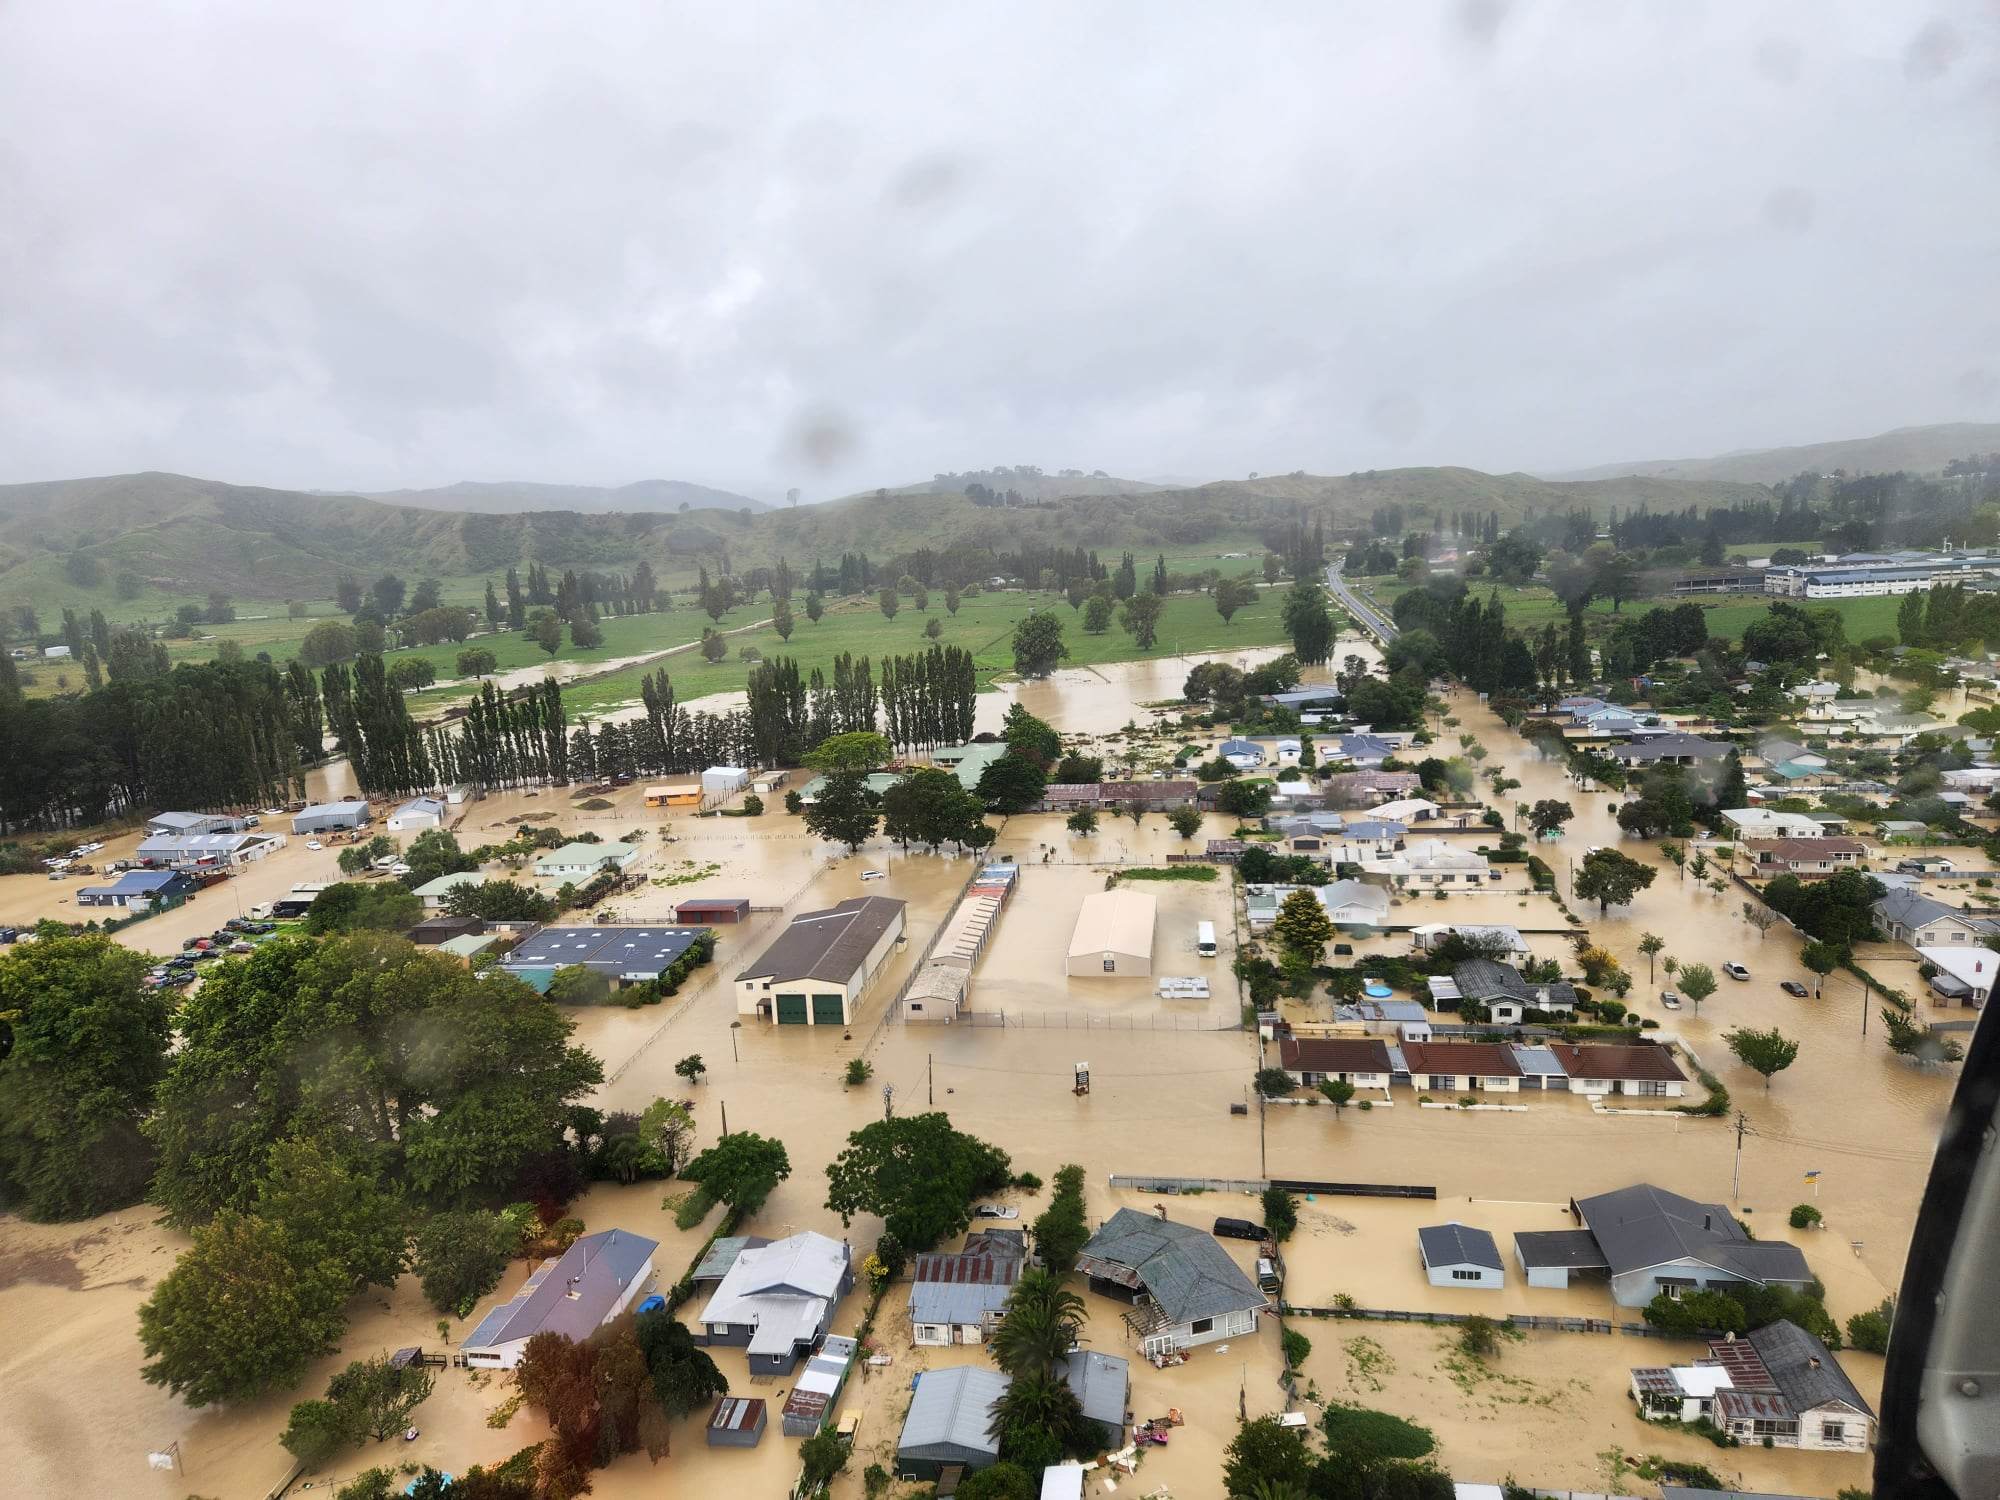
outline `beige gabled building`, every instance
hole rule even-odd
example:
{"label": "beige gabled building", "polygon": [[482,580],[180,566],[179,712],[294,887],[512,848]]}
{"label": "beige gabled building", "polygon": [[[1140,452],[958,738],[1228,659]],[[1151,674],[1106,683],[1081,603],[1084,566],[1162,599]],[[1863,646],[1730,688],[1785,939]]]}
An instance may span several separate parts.
{"label": "beige gabled building", "polygon": [[1148,893],[1117,889],[1090,893],[1081,905],[1067,954],[1066,973],[1072,976],[1114,976],[1151,977],[1153,970],[1151,958],[1157,911],[1156,897]]}

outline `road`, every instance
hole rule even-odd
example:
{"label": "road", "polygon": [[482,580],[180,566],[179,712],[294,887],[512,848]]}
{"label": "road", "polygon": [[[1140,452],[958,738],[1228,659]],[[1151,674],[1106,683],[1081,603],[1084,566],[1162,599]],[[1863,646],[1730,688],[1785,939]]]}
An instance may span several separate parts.
{"label": "road", "polygon": [[1341,605],[1350,612],[1363,627],[1385,646],[1397,636],[1397,628],[1391,621],[1372,606],[1363,602],[1345,582],[1340,571],[1344,559],[1327,567],[1327,580],[1329,588]]}

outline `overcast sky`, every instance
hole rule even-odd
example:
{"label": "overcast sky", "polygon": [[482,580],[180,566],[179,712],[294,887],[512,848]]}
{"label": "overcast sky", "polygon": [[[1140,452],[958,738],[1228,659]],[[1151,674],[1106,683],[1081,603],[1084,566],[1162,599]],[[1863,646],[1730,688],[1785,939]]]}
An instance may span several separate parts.
{"label": "overcast sky", "polygon": [[10,0],[0,11],[0,481],[157,468],[280,486],[381,488],[512,477],[583,483],[682,477],[773,498],[797,484],[809,499],[1000,462],[1201,478],[1434,463],[1547,469],[1859,435],[1902,424],[2000,418],[2000,10],[1977,3],[1619,3],[942,5],[593,3]]}

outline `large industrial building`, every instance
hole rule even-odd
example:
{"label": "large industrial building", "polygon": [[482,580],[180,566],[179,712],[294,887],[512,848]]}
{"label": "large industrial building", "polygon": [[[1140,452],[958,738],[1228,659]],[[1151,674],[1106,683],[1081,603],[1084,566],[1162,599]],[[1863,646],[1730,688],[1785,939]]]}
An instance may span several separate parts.
{"label": "large industrial building", "polygon": [[1152,951],[1157,912],[1156,898],[1149,893],[1117,889],[1088,894],[1080,908],[1068,950],[1066,973],[1072,976],[1115,976],[1148,977],[1152,975]]}
{"label": "large industrial building", "polygon": [[784,1025],[848,1026],[868,982],[887,960],[905,929],[905,902],[888,897],[854,897],[827,909],[800,913],[758,958],[738,974],[735,983],[737,1013]]}

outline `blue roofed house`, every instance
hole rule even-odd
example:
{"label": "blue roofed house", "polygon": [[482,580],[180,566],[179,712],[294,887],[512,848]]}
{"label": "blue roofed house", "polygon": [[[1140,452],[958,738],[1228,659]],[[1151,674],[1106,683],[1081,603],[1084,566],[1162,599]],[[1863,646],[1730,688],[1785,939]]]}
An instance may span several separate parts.
{"label": "blue roofed house", "polygon": [[826,1335],[837,1304],[854,1285],[849,1244],[805,1230],[758,1248],[744,1248],[736,1255],[691,1331],[695,1344],[745,1348],[752,1374],[787,1375]]}
{"label": "blue roofed house", "polygon": [[579,1238],[560,1257],[546,1258],[514,1297],[489,1311],[460,1347],[468,1366],[480,1368],[515,1368],[529,1340],[539,1332],[555,1332],[579,1342],[626,1310],[653,1274],[656,1240],[613,1228]]}
{"label": "blue roofed house", "polygon": [[163,870],[134,870],[126,873],[111,885],[84,887],[77,892],[76,901],[79,906],[107,906],[133,910],[165,909],[180,904],[198,889],[196,882],[183,872]]}
{"label": "blue roofed house", "polygon": [[698,941],[714,941],[702,928],[603,924],[591,926],[544,926],[531,929],[502,960],[500,967],[544,994],[558,971],[568,967],[583,967],[600,976],[613,988],[656,980]]}
{"label": "blue roofed house", "polygon": [[1397,753],[1398,747],[1394,742],[1369,734],[1349,734],[1338,737],[1337,746],[1329,747],[1328,758],[1337,758],[1360,768],[1377,767]]}
{"label": "blue roofed house", "polygon": [[956,1480],[959,1474],[992,1466],[999,1458],[999,1441],[992,1433],[992,1408],[1012,1384],[1008,1374],[976,1366],[960,1365],[919,1372],[896,1446],[897,1474],[918,1481]]}
{"label": "blue roofed house", "polygon": [[1239,737],[1232,737],[1222,742],[1217,751],[1218,756],[1239,770],[1253,769],[1263,764],[1265,757],[1262,747],[1250,740]]}
{"label": "blue roofed house", "polygon": [[1099,1444],[1108,1451],[1114,1451],[1123,1446],[1129,1395],[1129,1363],[1123,1357],[1074,1348],[1063,1360],[1062,1378],[1078,1399],[1085,1419],[1096,1427]]}
{"label": "blue roofed house", "polygon": [[1572,1211],[1597,1244],[1617,1305],[1641,1308],[1657,1294],[1746,1283],[1804,1288],[1813,1278],[1802,1251],[1787,1242],[1753,1240],[1724,1205],[1698,1202],[1645,1183],[1574,1201]]}
{"label": "blue roofed house", "polygon": [[1433,1286],[1499,1290],[1505,1285],[1504,1264],[1493,1236],[1489,1231],[1453,1221],[1446,1224],[1422,1227],[1418,1231],[1420,1255],[1429,1284]]}
{"label": "blue roofed house", "polygon": [[991,1231],[969,1236],[966,1249],[957,1253],[929,1253],[912,1257],[909,1308],[913,1345],[983,1344],[992,1336],[1026,1261],[1026,1247],[1020,1232]]}

